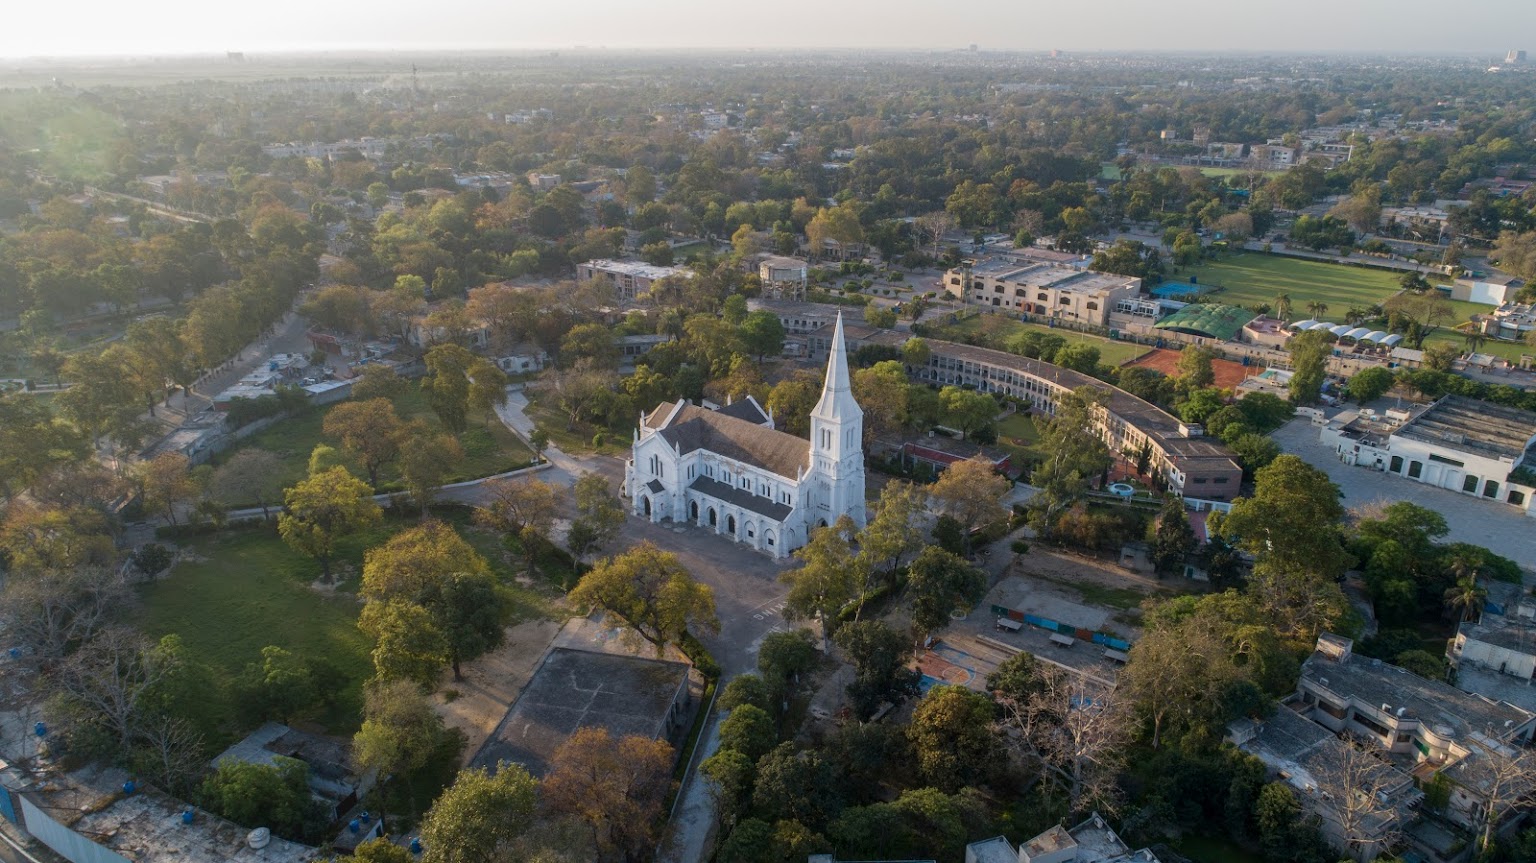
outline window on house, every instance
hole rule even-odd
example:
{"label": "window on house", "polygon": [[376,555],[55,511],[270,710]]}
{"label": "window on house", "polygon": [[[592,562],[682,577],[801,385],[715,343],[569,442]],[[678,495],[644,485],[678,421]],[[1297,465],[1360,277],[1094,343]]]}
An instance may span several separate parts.
{"label": "window on house", "polygon": [[1099,307],[1097,302],[1093,301],[1089,301],[1086,305],[1086,309],[1090,311],[1098,310]]}
{"label": "window on house", "polygon": [[1395,474],[1401,474],[1404,460],[1401,456],[1392,456],[1389,465],[1389,471]]}
{"label": "window on house", "polygon": [[1463,479],[1462,492],[1473,493],[1476,492],[1480,481],[1479,477],[1472,475],[1468,475]]}
{"label": "window on house", "polygon": [[1422,477],[1423,462],[1413,461],[1409,464],[1408,473],[1408,477],[1417,479]]}
{"label": "window on house", "polygon": [[1525,501],[1525,494],[1519,491],[1511,490],[1508,494],[1507,502],[1511,504],[1519,506],[1524,505]]}
{"label": "window on house", "polygon": [[1484,498],[1496,499],[1499,492],[1499,483],[1490,479],[1485,485],[1483,492]]}
{"label": "window on house", "polygon": [[1037,293],[1037,300],[1042,302],[1048,300],[1048,294],[1044,292]]}
{"label": "window on house", "polygon": [[1465,467],[1464,462],[1447,457],[1432,453],[1427,457],[1431,461],[1446,464],[1457,467]]}

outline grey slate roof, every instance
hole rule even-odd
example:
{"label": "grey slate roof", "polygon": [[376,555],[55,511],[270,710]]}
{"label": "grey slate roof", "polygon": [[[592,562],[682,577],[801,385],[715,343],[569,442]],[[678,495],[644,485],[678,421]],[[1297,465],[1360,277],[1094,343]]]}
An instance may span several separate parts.
{"label": "grey slate roof", "polygon": [[[810,441],[716,411],[685,404],[669,424],[657,430],[663,439],[684,454],[702,449],[788,478],[796,478],[799,471],[810,467]],[[650,417],[655,417],[662,411],[659,407]],[[658,422],[666,418],[663,412]]]}
{"label": "grey slate roof", "polygon": [[768,421],[767,415],[757,404],[754,398],[748,397],[716,409],[716,413],[737,418],[761,425]]}
{"label": "grey slate roof", "polygon": [[693,490],[726,503],[737,506],[777,522],[781,522],[793,511],[790,506],[777,503],[768,498],[754,494],[747,490],[707,477],[699,477],[689,486]]}

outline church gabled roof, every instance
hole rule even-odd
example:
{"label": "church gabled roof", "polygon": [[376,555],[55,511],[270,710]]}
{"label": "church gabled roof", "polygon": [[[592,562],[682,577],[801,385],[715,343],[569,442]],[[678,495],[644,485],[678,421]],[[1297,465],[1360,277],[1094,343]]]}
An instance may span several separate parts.
{"label": "church gabled roof", "polygon": [[761,425],[770,421],[767,413],[756,401],[754,397],[749,394],[744,398],[716,409],[718,413],[752,422]]}
{"label": "church gabled roof", "polygon": [[[685,405],[672,416],[671,421],[657,431],[667,443],[674,445],[683,455],[701,449],[769,471],[780,476],[794,478],[810,466],[810,442],[802,438],[733,416],[693,405]],[[663,422],[667,415],[659,410]]]}

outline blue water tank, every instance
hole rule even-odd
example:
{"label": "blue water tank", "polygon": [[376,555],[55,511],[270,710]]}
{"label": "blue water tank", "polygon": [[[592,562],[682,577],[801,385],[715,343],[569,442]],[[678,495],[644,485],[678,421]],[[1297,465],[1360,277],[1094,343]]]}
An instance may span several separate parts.
{"label": "blue water tank", "polygon": [[193,809],[189,808],[182,812],[181,817],[182,824],[189,825],[194,824],[195,817],[195,813]]}
{"label": "blue water tank", "polygon": [[9,649],[8,653],[11,659],[15,660],[20,658],[22,654],[20,647],[13,647]]}
{"label": "blue water tank", "polygon": [[133,795],[136,791],[137,786],[135,780],[129,780],[122,784],[122,790],[125,795]]}
{"label": "blue water tank", "polygon": [[409,850],[414,854],[418,854],[422,853],[423,847],[419,838],[413,838],[409,844]]}
{"label": "blue water tank", "polygon": [[371,823],[371,813],[366,810],[361,812],[360,816],[362,824],[367,825]]}
{"label": "blue water tank", "polygon": [[348,822],[348,828],[349,832],[356,834],[360,832],[361,826],[359,819],[354,818]]}
{"label": "blue water tank", "polygon": [[47,733],[47,727],[45,723],[41,721],[39,721],[34,724],[34,734],[38,737],[45,737]]}

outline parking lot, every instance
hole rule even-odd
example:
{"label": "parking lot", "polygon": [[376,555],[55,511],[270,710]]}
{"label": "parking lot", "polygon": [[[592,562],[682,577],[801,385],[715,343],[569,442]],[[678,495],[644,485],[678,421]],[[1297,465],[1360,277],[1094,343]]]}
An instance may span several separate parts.
{"label": "parking lot", "polygon": [[1510,506],[1423,484],[1383,472],[1343,463],[1332,450],[1320,442],[1318,429],[1305,416],[1293,420],[1273,434],[1273,438],[1285,452],[1296,455],[1327,473],[1344,493],[1343,504],[1350,509],[1377,502],[1407,501],[1441,512],[1451,530],[1443,541],[1473,543],[1516,561],[1529,570],[1536,566],[1536,521]]}

